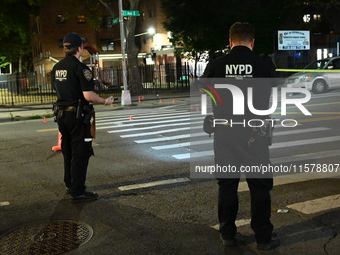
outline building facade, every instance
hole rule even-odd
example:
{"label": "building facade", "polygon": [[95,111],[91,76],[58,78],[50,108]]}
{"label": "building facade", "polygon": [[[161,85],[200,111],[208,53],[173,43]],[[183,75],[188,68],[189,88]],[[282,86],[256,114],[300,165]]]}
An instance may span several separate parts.
{"label": "building facade", "polygon": [[[51,1],[40,8],[40,15],[31,20],[33,65],[38,84],[50,84],[50,72],[54,64],[64,57],[62,42],[63,38],[67,33],[76,32],[87,40],[86,48],[88,51],[84,53],[82,61],[99,69],[103,69],[121,65],[121,52],[120,29],[119,23],[115,23],[113,20],[118,17],[118,5],[113,7],[117,14],[117,17],[111,17],[110,12],[102,5],[98,2],[98,6],[75,6],[64,1]],[[169,32],[165,30],[162,24],[164,20],[164,16],[161,9],[161,0],[140,0],[139,9],[140,16],[137,17],[135,33],[136,35],[136,44],[140,50],[139,59],[141,65],[173,63],[175,61],[174,50],[169,40]],[[100,13],[97,25],[99,29],[93,29],[88,22],[89,8],[96,8],[96,12]],[[154,33],[149,33],[151,29]]]}

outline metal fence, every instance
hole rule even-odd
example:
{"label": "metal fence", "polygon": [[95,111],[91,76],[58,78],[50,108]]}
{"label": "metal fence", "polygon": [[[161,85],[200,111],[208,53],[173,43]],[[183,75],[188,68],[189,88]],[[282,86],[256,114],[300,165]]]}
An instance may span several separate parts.
{"label": "metal fence", "polygon": [[0,76],[0,105],[15,105],[33,103],[37,103],[50,102],[55,101],[55,94],[52,89],[51,84],[37,84],[36,77],[34,73],[26,73],[22,73],[4,74]]}
{"label": "metal fence", "polygon": [[[56,100],[55,93],[52,88],[50,80],[50,74],[46,74],[45,82],[37,82],[40,80],[35,73],[15,73],[13,74],[4,74],[0,75],[0,105],[14,105],[27,104],[50,103]],[[142,83],[144,95],[155,93],[162,93],[188,91],[190,88],[190,71],[189,64],[183,64],[147,65],[139,67],[141,81]],[[95,90],[100,96],[105,97],[111,95],[120,96],[123,87],[122,70],[120,67],[111,67],[99,71],[99,79],[95,81]]]}

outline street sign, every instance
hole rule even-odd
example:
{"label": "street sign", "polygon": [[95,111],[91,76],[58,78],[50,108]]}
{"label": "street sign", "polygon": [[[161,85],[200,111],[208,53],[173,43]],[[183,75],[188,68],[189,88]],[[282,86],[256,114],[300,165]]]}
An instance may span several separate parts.
{"label": "street sign", "polygon": [[120,23],[119,22],[119,17],[118,17],[114,19],[112,19],[112,25]]}
{"label": "street sign", "polygon": [[123,10],[123,16],[140,16],[140,14],[138,10]]}

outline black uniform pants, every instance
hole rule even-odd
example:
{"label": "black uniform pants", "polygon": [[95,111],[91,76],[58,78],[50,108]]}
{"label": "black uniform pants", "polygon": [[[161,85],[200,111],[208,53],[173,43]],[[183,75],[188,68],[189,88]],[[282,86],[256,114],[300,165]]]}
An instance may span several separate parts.
{"label": "black uniform pants", "polygon": [[83,116],[77,119],[75,113],[71,111],[65,111],[62,117],[59,117],[57,121],[60,133],[62,134],[62,141],[61,146],[64,159],[64,180],[66,187],[70,188],[70,194],[73,196],[77,196],[83,194],[87,187],[85,186],[87,170],[89,159],[93,154],[92,143],[92,137],[90,131],[90,123],[83,123],[84,119]]}
{"label": "black uniform pants", "polygon": [[[267,138],[263,137],[256,137],[255,141],[248,143],[251,131],[250,128],[222,126],[221,125],[216,127],[214,138],[214,147],[216,168],[223,167],[233,169],[229,172],[218,173],[216,177],[218,181],[219,188],[218,197],[218,216],[220,224],[220,233],[226,239],[234,239],[236,232],[236,227],[235,222],[238,210],[238,186],[241,174],[239,171],[242,166],[257,166],[270,164],[268,142]],[[270,191],[273,187],[273,179],[271,174],[263,175],[260,173],[246,173],[246,179],[250,191],[251,219],[251,228],[253,229],[257,243],[266,243],[270,241],[272,236],[273,226],[270,221],[271,211],[271,204]]]}

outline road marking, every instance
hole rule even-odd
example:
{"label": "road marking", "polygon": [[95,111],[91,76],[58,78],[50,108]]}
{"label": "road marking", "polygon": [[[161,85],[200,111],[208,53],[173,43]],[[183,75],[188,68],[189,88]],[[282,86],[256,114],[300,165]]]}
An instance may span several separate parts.
{"label": "road marking", "polygon": [[213,150],[208,150],[210,151],[203,151],[197,152],[185,153],[172,155],[172,157],[173,157],[177,159],[184,159],[197,158],[211,156],[215,155]]}
{"label": "road marking", "polygon": [[158,125],[145,127],[133,128],[128,129],[112,130],[107,132],[110,133],[115,133],[126,132],[137,131],[153,129],[161,128],[165,127],[178,126],[182,126],[192,124],[197,124],[202,123],[201,121],[199,122],[187,123],[176,123],[170,124]]}
{"label": "road marking", "polygon": [[272,164],[281,164],[286,163],[299,161],[306,160],[313,160],[321,158],[330,157],[340,156],[340,149],[337,150],[333,150],[320,152],[311,153],[296,155],[290,155],[286,157],[275,158],[271,159]]}
{"label": "road marking", "polygon": [[[334,209],[340,207],[340,194],[336,194],[338,195],[329,196],[317,199],[307,201],[293,204],[285,207],[290,208],[301,212],[307,214],[311,214],[327,210]],[[236,227],[245,226],[245,225],[249,225],[251,221],[251,219],[242,219],[240,220],[236,220],[235,223]],[[220,225],[216,224],[216,225],[212,226],[213,229],[218,230]]]}
{"label": "road marking", "polygon": [[[251,219],[239,219],[241,220],[236,220],[235,223],[236,227],[238,227],[242,226],[249,225],[251,221]],[[214,228],[212,229],[219,230],[219,226],[221,225],[217,224],[211,227]]]}
{"label": "road marking", "polygon": [[[274,144],[269,148],[271,149],[281,148],[288,147],[306,145],[311,144],[338,141],[340,140],[340,136],[333,136],[329,137],[319,138],[300,140],[280,143]],[[188,153],[178,154],[172,155],[174,158],[179,159],[185,159],[203,157],[215,155],[213,150],[209,150],[207,151],[194,152]],[[274,136],[279,136],[297,134],[303,133],[330,130],[327,128],[306,128],[306,129],[276,132]],[[205,141],[196,141],[194,145],[213,143],[213,141],[207,140]],[[156,146],[152,148],[160,149],[169,148],[169,146],[167,147],[160,147],[160,148]]]}
{"label": "road marking", "polygon": [[273,137],[277,136],[290,135],[304,133],[323,131],[330,130],[330,128],[321,127],[317,127],[315,128],[311,128],[301,129],[285,131],[275,132],[274,130]]}
{"label": "road marking", "polygon": [[165,141],[175,140],[187,138],[194,137],[206,136],[208,134],[204,133],[196,133],[194,134],[188,134],[173,136],[166,137],[160,138],[146,139],[140,140],[136,140],[133,142],[138,143],[152,143],[156,142]]}
{"label": "road marking", "polygon": [[[176,148],[193,146],[198,145],[209,144],[213,144],[213,140],[211,139],[212,140],[193,141],[180,143],[167,145],[155,146],[151,147],[152,149],[157,150],[161,150],[172,149]],[[309,132],[322,131],[329,130],[329,128],[309,128],[311,129],[307,129],[299,130],[299,132],[295,132],[295,134]],[[282,147],[284,147],[293,146],[286,143],[276,143],[277,144],[273,144],[270,148],[276,147],[274,148],[279,148],[280,146],[279,144],[281,144],[281,148]],[[281,131],[283,132],[276,132],[275,135],[276,136],[291,134],[293,133],[286,133],[286,131]],[[313,143],[308,143],[311,144]]]}
{"label": "road marking", "polygon": [[[340,207],[340,194],[335,195],[307,201],[286,206],[287,207],[296,210],[300,211],[307,214],[307,212],[312,213],[319,212],[319,211],[332,209]],[[302,173],[298,174],[276,177],[274,179],[274,186],[277,186],[289,184],[314,180],[325,178],[330,178],[329,176],[325,177],[320,176],[320,178],[305,178],[309,173]],[[239,183],[238,192],[242,192],[249,191],[249,188],[246,181],[244,181]],[[235,221],[236,227],[240,226],[249,225],[251,220],[249,219],[243,219]],[[218,224],[211,227],[219,231],[219,224]],[[340,173],[332,173],[333,177],[339,177]]]}
{"label": "road marking", "polygon": [[[178,111],[170,110],[169,110],[161,112],[157,111],[157,113],[144,113],[130,114],[133,116],[138,119],[139,118],[144,118],[146,115],[146,117],[165,116],[178,115],[189,114],[189,112],[188,110]],[[123,113],[125,114],[117,115],[100,115],[100,119],[103,121],[108,121],[105,119],[125,119],[125,120],[130,116],[128,112]]]}
{"label": "road marking", "polygon": [[126,138],[137,137],[144,136],[155,135],[159,134],[175,132],[179,131],[190,130],[190,127],[182,127],[184,128],[179,128],[168,130],[163,130],[150,132],[140,133],[131,134],[123,135],[119,136],[122,138]]}
{"label": "road marking", "polygon": [[340,194],[336,194],[336,195],[329,196],[312,200],[310,200],[303,202],[295,203],[287,206],[287,207],[301,212],[305,214],[311,214],[327,210],[334,209],[340,207]]}
{"label": "road marking", "polygon": [[167,141],[181,139],[188,138],[191,136],[188,134],[184,134],[186,135],[180,135],[167,137],[159,138],[149,139],[137,140],[133,142],[140,144],[145,143],[150,143],[163,141]]}
{"label": "road marking", "polygon": [[124,191],[138,189],[146,188],[151,187],[163,185],[175,184],[177,183],[188,182],[191,180],[188,178],[179,178],[175,179],[172,179],[157,181],[146,183],[129,185],[125,186],[118,187],[119,190]]}
{"label": "road marking", "polygon": [[[183,147],[188,147],[195,144],[193,143],[195,142],[186,142],[182,143],[172,144],[168,145],[156,146],[151,147],[152,149],[157,150],[162,150],[178,148]],[[201,144],[212,143],[212,141],[210,140],[204,140],[202,141],[197,141],[197,144]]]}
{"label": "road marking", "polygon": [[[317,138],[313,139],[309,139],[293,141],[280,143],[273,144],[270,148],[271,149],[283,148],[287,147],[300,146],[314,144],[329,142],[339,141],[340,140],[340,136],[332,136],[334,137]],[[171,155],[175,158],[178,159],[185,159],[202,157],[215,155],[213,150],[206,150],[208,151],[193,152],[189,153]],[[320,152],[316,155],[322,155],[327,157],[329,155],[322,153],[324,152]],[[197,142],[196,145],[201,144],[203,143],[201,142]],[[340,155],[338,153],[338,151],[336,155]],[[291,156],[289,157],[293,157],[295,156]]]}
{"label": "road marking", "polygon": [[10,204],[8,201],[4,201],[6,202],[0,202],[0,206],[6,206]]}
{"label": "road marking", "polygon": [[35,130],[38,132],[47,132],[54,131],[58,131],[58,128],[52,128],[54,129],[49,129]]}
{"label": "road marking", "polygon": [[133,121],[133,120],[128,123],[130,124],[122,124],[122,122],[118,122],[119,125],[115,124],[117,125],[109,126],[99,127],[96,129],[100,129],[117,128],[122,128],[133,126],[143,125],[156,124],[167,123],[178,122],[182,122],[187,121],[189,124],[191,119],[192,120],[202,119],[202,117],[196,117],[198,118],[193,118],[175,119],[159,121],[143,122],[137,123]]}
{"label": "road marking", "polygon": [[312,139],[298,140],[287,142],[277,143],[273,143],[275,144],[271,145],[270,149],[282,148],[286,147],[290,147],[297,146],[314,144],[328,142],[338,141],[340,140],[340,136],[334,136],[332,137],[316,138]]}
{"label": "road marking", "polygon": [[[321,114],[330,115],[339,115],[340,113],[340,112],[311,112],[311,115],[323,115]],[[297,114],[301,114],[303,112],[287,112],[286,115]],[[275,113],[275,115],[281,115],[281,113]]]}
{"label": "road marking", "polygon": [[181,128],[171,129],[156,131],[141,133],[130,134],[124,135],[120,135],[121,138],[127,138],[143,136],[156,135],[158,134],[169,133],[181,131],[188,130],[198,129],[202,129],[201,125],[196,127],[185,127]]}
{"label": "road marking", "polygon": [[[274,186],[277,186],[291,184],[295,183],[308,181],[320,179],[331,178],[338,178],[340,177],[340,173],[336,173],[332,172],[334,173],[327,173],[327,175],[324,173],[319,174],[318,176],[310,177],[310,173],[299,173],[288,175],[275,176],[273,179],[274,179]],[[244,182],[240,182],[238,187],[238,191],[241,192],[249,191],[249,188],[246,181],[242,181]]]}
{"label": "road marking", "polygon": [[[272,164],[280,164],[299,161],[306,160],[322,158],[326,157],[330,157],[339,156],[340,154],[340,148],[339,150],[335,150],[319,152],[304,154],[294,155],[290,155],[286,157],[272,158],[271,161]],[[197,152],[181,154],[174,155],[172,156],[178,159],[186,159],[196,157],[213,156],[214,154],[213,149],[208,151]]]}
{"label": "road marking", "polygon": [[299,123],[315,122],[318,121],[333,120],[340,119],[340,116],[335,116],[331,117],[317,118],[307,119],[297,120],[298,124]]}
{"label": "road marking", "polygon": [[[173,116],[161,115],[159,115],[163,117],[159,118],[161,117],[144,118],[146,117],[139,117],[131,115],[133,118],[133,122],[135,123],[136,122],[149,121],[162,119],[171,119],[178,118],[178,116],[183,117],[189,117],[191,116],[187,113],[183,114],[177,114]],[[130,118],[128,117],[127,117],[123,119],[115,118],[114,119],[109,121],[107,120],[103,121],[99,121],[98,125],[107,125],[117,123],[123,123],[121,122],[131,123],[132,121],[128,119]],[[181,115],[183,116],[180,116]]]}

